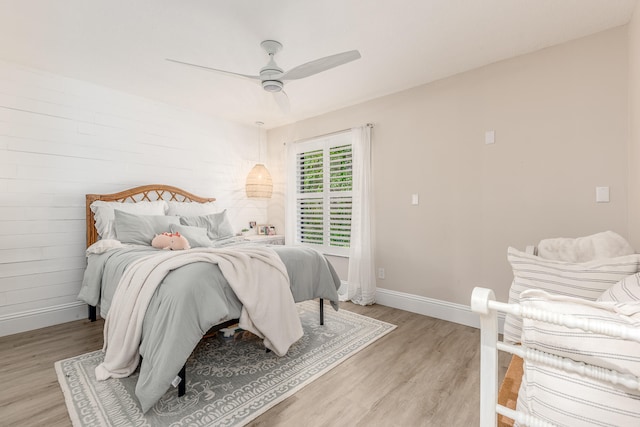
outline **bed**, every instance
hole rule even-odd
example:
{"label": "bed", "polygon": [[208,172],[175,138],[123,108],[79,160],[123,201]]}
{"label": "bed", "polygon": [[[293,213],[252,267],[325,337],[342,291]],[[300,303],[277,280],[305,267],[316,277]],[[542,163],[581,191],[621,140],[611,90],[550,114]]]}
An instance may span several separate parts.
{"label": "bed", "polygon": [[[471,310],[480,315],[481,326],[480,407],[480,426],[630,426],[640,425],[640,272],[640,256],[628,245],[619,245],[620,236],[607,235],[618,246],[608,246],[605,251],[593,251],[593,244],[587,257],[550,259],[534,255],[530,249],[525,253],[509,247],[508,258],[514,271],[514,279],[510,291],[509,303],[497,302],[493,290],[477,287],[472,293]],[[498,350],[513,354],[502,384],[498,389]],[[506,314],[503,340],[498,340],[498,313]]]}
{"label": "bed", "polygon": [[[286,271],[288,280],[287,291],[295,302],[319,298],[321,309],[326,298],[337,311],[339,279],[330,263],[316,251],[304,247],[270,246],[266,249],[233,235],[225,210],[219,213],[214,198],[199,197],[176,187],[165,185],[148,185],[110,194],[87,194],[86,199],[87,239],[87,265],[79,298],[89,304],[89,317],[95,319],[99,305],[101,317],[106,317],[108,324],[112,300],[118,296],[118,283],[143,262],[172,262],[180,257],[213,256],[218,257],[265,253],[279,262]],[[212,330],[237,322],[245,308],[224,272],[223,264],[190,261],[164,274],[145,307],[144,318],[140,320],[141,338],[139,342],[140,374],[136,389],[136,394],[144,411],[148,410],[170,387],[178,374],[183,379],[180,383],[184,394],[185,362],[201,338]],[[163,251],[149,246],[149,233],[161,231],[180,232],[190,241],[199,243],[186,251]]]}

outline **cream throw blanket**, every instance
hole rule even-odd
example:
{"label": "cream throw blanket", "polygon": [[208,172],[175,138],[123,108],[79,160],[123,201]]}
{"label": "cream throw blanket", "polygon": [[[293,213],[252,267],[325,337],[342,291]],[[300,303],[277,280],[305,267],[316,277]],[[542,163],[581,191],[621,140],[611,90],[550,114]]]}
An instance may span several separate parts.
{"label": "cream throw blanket", "polygon": [[277,254],[271,248],[247,248],[232,249],[200,248],[176,252],[165,252],[142,258],[132,263],[123,274],[116,291],[104,325],[104,362],[95,369],[96,379],[101,380],[126,377],[136,370],[139,360],[139,344],[141,340],[143,321],[147,307],[157,287],[170,271],[184,265],[195,262],[208,262],[216,264],[243,305],[239,326],[263,338],[265,346],[280,356],[284,355],[292,344],[302,337],[303,331],[295,303],[289,287],[289,280],[286,268]]}
{"label": "cream throw blanket", "polygon": [[544,239],[539,242],[538,247],[538,256],[547,259],[578,263],[600,259],[617,257],[634,254],[634,250],[624,238],[618,234],[612,231],[606,231],[587,236],[575,238],[560,238]]}

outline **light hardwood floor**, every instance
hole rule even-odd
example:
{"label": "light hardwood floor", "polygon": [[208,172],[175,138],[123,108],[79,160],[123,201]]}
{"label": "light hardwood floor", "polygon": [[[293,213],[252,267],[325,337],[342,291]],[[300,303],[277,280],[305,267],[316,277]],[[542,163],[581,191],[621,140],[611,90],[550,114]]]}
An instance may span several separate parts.
{"label": "light hardwood floor", "polygon": [[[342,308],[395,324],[397,329],[357,354],[256,419],[249,426],[417,426],[478,426],[479,410],[479,330],[472,328],[379,305],[363,307],[343,302]],[[53,365],[55,361],[101,348],[103,321],[77,321],[20,334],[0,338],[0,426],[71,426]],[[509,355],[500,356],[501,378],[509,362]],[[325,310],[330,317],[331,310]]]}

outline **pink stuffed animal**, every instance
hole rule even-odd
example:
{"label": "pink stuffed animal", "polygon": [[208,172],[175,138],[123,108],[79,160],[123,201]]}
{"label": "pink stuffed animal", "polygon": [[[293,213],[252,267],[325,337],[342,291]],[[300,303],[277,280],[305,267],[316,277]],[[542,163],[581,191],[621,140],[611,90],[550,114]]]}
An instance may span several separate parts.
{"label": "pink stuffed animal", "polygon": [[190,246],[188,240],[178,232],[172,233],[165,232],[155,236],[152,242],[152,247],[165,250],[179,250],[190,249]]}

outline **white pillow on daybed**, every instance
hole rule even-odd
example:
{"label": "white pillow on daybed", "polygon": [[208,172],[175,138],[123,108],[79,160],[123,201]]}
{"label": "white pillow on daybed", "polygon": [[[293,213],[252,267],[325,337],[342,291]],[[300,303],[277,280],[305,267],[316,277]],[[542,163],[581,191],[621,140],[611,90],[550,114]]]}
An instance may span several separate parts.
{"label": "white pillow on daybed", "polygon": [[[615,370],[619,372],[640,376],[640,342],[613,337],[535,320],[523,319],[522,345],[555,354],[575,360]],[[612,302],[589,301],[579,298],[555,295],[539,290],[528,290],[522,293],[520,304],[525,307],[572,315],[583,319],[602,320],[615,324],[640,329],[640,303],[635,301],[622,302],[618,303]]]}
{"label": "white pillow on daybed", "polygon": [[[612,258],[602,259],[581,263],[573,263],[546,259],[519,251],[510,247],[507,256],[513,270],[514,279],[509,292],[509,303],[520,303],[520,293],[528,289],[540,289],[554,294],[577,297],[593,301],[600,297],[603,293],[625,277],[637,273],[640,269],[640,254],[635,254]],[[505,318],[504,331],[504,342],[515,343],[520,342],[522,321],[519,317],[507,314]]]}
{"label": "white pillow on daybed", "polygon": [[[627,389],[619,385],[554,368],[542,363],[525,360],[523,377],[518,396],[517,409],[556,425],[597,425],[626,426],[637,425],[640,418],[640,391]],[[588,363],[615,370],[622,374],[639,376],[640,372],[640,343],[587,332],[581,330],[525,319],[522,340],[524,345],[567,357],[579,362]],[[604,319],[628,326],[640,328],[640,302],[619,303],[586,301],[582,299],[553,295],[537,290],[522,292],[521,301],[522,306],[575,315],[587,319]]]}
{"label": "white pillow on daybed", "polygon": [[640,272],[623,279],[602,294],[598,299],[598,301],[612,301],[617,302],[640,301]]}

